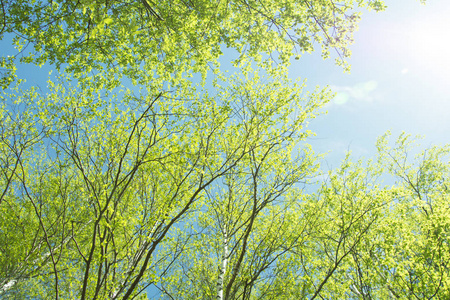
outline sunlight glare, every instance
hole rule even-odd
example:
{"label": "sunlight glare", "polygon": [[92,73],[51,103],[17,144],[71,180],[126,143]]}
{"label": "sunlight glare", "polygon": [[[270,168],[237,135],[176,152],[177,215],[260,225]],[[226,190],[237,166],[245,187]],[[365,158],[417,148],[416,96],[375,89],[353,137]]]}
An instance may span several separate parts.
{"label": "sunlight glare", "polygon": [[428,20],[414,23],[408,34],[408,43],[409,49],[407,50],[415,63],[429,70],[437,76],[448,76],[450,73],[450,30],[449,32],[450,23],[449,19],[441,20]]}

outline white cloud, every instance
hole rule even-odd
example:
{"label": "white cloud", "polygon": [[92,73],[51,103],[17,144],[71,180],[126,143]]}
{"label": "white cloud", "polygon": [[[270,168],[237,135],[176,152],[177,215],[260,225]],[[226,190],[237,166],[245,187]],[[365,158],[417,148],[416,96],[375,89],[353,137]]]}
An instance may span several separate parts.
{"label": "white cloud", "polygon": [[374,80],[361,83],[351,86],[333,86],[331,87],[334,92],[336,92],[336,95],[333,100],[333,103],[339,105],[343,105],[349,102],[356,101],[364,101],[369,102],[373,100],[371,93],[377,88],[378,82]]}

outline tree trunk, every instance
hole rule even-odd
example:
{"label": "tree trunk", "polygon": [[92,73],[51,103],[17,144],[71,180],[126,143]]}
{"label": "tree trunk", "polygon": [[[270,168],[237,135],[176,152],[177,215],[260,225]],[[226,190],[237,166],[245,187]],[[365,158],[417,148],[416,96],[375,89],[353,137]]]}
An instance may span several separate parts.
{"label": "tree trunk", "polygon": [[219,267],[219,273],[217,285],[217,300],[223,300],[223,294],[224,278],[225,276],[228,259],[228,241],[227,230],[226,225],[224,225],[222,233],[223,233],[223,251],[222,255],[221,264]]}

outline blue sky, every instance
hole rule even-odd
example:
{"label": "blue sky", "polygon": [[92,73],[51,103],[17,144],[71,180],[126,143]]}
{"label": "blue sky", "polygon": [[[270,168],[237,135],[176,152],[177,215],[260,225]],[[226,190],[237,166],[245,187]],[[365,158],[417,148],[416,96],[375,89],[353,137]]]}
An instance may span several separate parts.
{"label": "blue sky", "polygon": [[307,83],[310,89],[316,85],[329,85],[338,95],[326,108],[329,114],[320,116],[310,123],[310,128],[318,134],[311,142],[316,150],[323,152],[332,151],[327,160],[329,167],[336,167],[348,149],[357,157],[371,157],[375,152],[375,143],[377,137],[390,129],[395,137],[404,131],[413,135],[421,135],[426,136],[422,143],[425,148],[433,144],[450,143],[450,1],[438,0],[431,0],[424,6],[417,0],[390,0],[386,11],[380,13],[364,12],[352,49],[352,56],[349,60],[352,67],[350,74],[344,73],[340,67],[334,66],[332,60],[322,60],[319,53],[302,56],[300,60],[291,62],[290,75],[294,78],[299,77],[308,79]]}

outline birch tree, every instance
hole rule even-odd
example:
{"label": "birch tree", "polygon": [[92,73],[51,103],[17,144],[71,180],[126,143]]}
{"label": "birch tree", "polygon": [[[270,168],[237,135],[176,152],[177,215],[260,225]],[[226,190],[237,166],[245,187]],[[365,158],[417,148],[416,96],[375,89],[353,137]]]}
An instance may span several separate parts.
{"label": "birch tree", "polygon": [[[4,193],[2,208],[5,216],[2,234],[2,288],[5,297],[44,297],[93,299],[145,297],[147,287],[157,285],[186,249],[178,249],[190,237],[179,233],[191,221],[201,218],[210,193],[218,187],[225,178],[235,177],[238,181],[246,179],[233,175],[237,170],[253,173],[253,182],[259,181],[259,170],[266,160],[286,166],[274,173],[273,183],[263,189],[262,196],[252,195],[253,209],[241,212],[254,219],[259,211],[286,191],[286,187],[298,181],[297,168],[307,175],[315,157],[307,152],[305,165],[288,167],[291,160],[289,153],[281,150],[291,148],[290,141],[303,140],[308,134],[302,127],[331,95],[326,90],[304,96],[301,83],[290,83],[284,75],[271,78],[266,84],[259,74],[247,68],[244,74],[229,80],[229,85],[219,84],[214,95],[208,90],[197,92],[187,88],[169,91],[154,91],[151,86],[137,94],[129,90],[122,94],[110,94],[106,97],[93,86],[90,90],[73,86],[63,77],[60,83],[49,82],[50,93],[44,94],[18,90],[16,94],[8,94],[10,110],[26,116],[36,130],[32,138],[28,132],[18,131],[16,139],[36,139],[27,156],[17,158],[19,171],[4,174],[4,183],[12,176],[15,181]],[[12,143],[4,139],[2,144],[5,149]],[[22,105],[26,108],[20,112],[17,107]],[[234,224],[231,230],[244,225]],[[15,171],[13,162],[8,170]]]}
{"label": "birch tree", "polygon": [[[257,282],[271,280],[271,272],[279,257],[295,244],[301,235],[290,223],[292,216],[285,215],[293,205],[294,198],[292,194],[295,187],[302,184],[315,174],[317,167],[316,156],[305,142],[308,132],[304,130],[306,118],[314,113],[319,103],[316,99],[327,99],[327,93],[310,94],[303,102],[294,103],[292,96],[286,96],[287,90],[278,83],[274,82],[268,85],[260,85],[257,78],[246,78],[244,86],[235,85],[224,95],[225,99],[235,98],[230,104],[228,127],[237,126],[231,133],[227,148],[223,155],[227,157],[234,152],[230,146],[240,140],[253,140],[257,146],[249,146],[248,150],[239,162],[232,167],[227,174],[214,184],[205,189],[205,203],[195,217],[187,221],[186,227],[196,229],[186,247],[191,249],[180,255],[180,259],[172,265],[166,277],[162,278],[159,287],[162,296],[175,299],[224,299],[249,298],[257,287]],[[266,124],[274,124],[273,128]]]}

